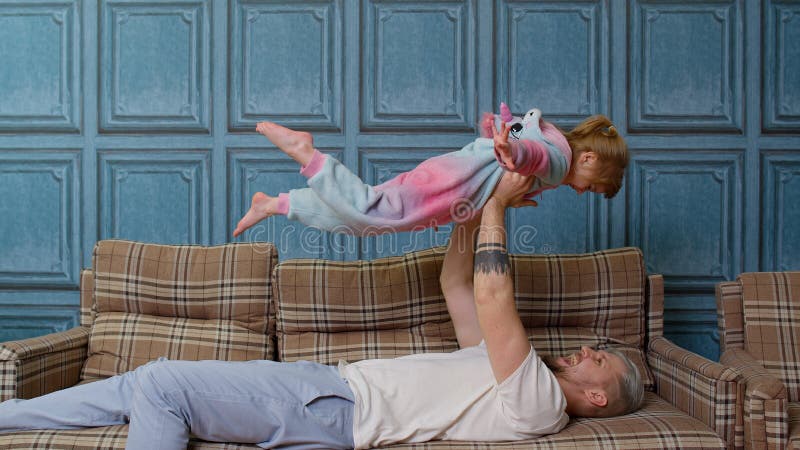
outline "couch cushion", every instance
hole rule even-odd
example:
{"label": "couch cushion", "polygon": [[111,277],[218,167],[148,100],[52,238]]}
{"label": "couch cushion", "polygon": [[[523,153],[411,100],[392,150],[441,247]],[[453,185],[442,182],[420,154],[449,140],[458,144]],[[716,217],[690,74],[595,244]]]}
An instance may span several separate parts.
{"label": "couch cushion", "polygon": [[788,429],[788,442],[787,449],[800,450],[800,402],[788,402],[788,416],[789,420]]}
{"label": "couch cushion", "polygon": [[520,315],[526,328],[575,328],[589,330],[614,342],[644,348],[644,306],[645,274],[641,252],[634,248],[623,248],[584,254],[566,255],[513,255],[515,292]]}
{"label": "couch cushion", "polygon": [[716,433],[701,422],[676,409],[653,393],[647,392],[643,407],[635,413],[619,417],[599,419],[574,419],[562,430],[558,433],[531,440],[500,443],[479,443],[439,441],[422,444],[390,446],[386,448],[399,449],[405,448],[470,449],[502,448],[507,449],[550,449],[554,448],[585,449],[726,449],[725,443]]}
{"label": "couch cushion", "polygon": [[[454,331],[439,284],[439,277],[445,252],[445,248],[435,248],[377,260],[347,262],[306,259],[284,261],[276,267],[274,278],[280,360],[291,361],[305,359],[332,364],[343,358],[351,362],[368,358],[386,358],[421,352],[449,352],[457,348]],[[641,252],[633,247],[578,255],[511,255],[518,310],[534,346],[540,354],[563,355],[585,345],[602,348],[611,345],[621,348],[639,367],[647,388],[652,388],[652,378],[644,360],[644,299],[645,279]]]}
{"label": "couch cushion", "polygon": [[277,317],[279,360],[292,361],[303,359],[332,364],[341,359],[352,361],[371,358],[388,358],[423,352],[449,352],[458,349],[454,331],[439,286],[439,275],[443,258],[442,249],[430,249],[400,256],[369,261],[342,262],[313,259],[287,260],[276,267],[273,281],[276,295]]}
{"label": "couch cushion", "polygon": [[[39,448],[51,450],[94,450],[98,449],[111,450],[124,450],[127,436],[128,425],[116,425],[112,426],[74,430],[39,430],[5,434],[0,434],[0,449],[28,449]],[[221,450],[260,449],[254,445],[206,442],[195,439],[191,439],[186,450]]]}
{"label": "couch cushion", "polygon": [[619,248],[583,254],[512,255],[516,302],[521,319],[537,352],[548,355],[563,355],[574,351],[584,344],[598,349],[613,346],[628,356],[640,370],[646,389],[653,389],[653,379],[645,360],[645,294],[646,278],[642,254],[638,248]]}
{"label": "couch cushion", "polygon": [[[561,432],[534,440],[500,443],[478,443],[441,441],[415,445],[399,445],[388,448],[411,448],[476,449],[499,448],[532,449],[540,448],[599,449],[613,448],[620,449],[658,449],[725,448],[725,443],[709,428],[699,421],[679,411],[652,393],[646,393],[644,406],[634,414],[606,419],[574,419]],[[80,430],[51,430],[24,432],[0,435],[0,448],[31,448],[68,449],[124,449],[127,425]],[[258,446],[213,443],[191,440],[188,450],[221,449],[254,449]]]}
{"label": "couch cushion", "polygon": [[741,274],[739,278],[742,285],[742,298],[744,323],[745,345],[746,350],[757,358],[767,370],[771,372],[785,384],[789,401],[800,401],[800,350],[800,312],[800,272],[764,272]]}
{"label": "couch cushion", "polygon": [[94,303],[95,316],[89,343],[89,354],[81,378],[109,376],[131,370],[161,356],[171,359],[194,360],[210,359],[229,360],[272,359],[274,355],[274,320],[270,317],[271,289],[269,277],[277,256],[272,244],[231,244],[214,247],[157,245],[115,240],[100,241],[95,247],[93,258],[95,294]]}

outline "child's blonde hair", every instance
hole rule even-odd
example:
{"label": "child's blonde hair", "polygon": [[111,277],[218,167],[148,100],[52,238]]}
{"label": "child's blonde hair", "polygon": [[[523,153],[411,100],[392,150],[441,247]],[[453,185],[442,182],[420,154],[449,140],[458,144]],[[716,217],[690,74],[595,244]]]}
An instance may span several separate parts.
{"label": "child's blonde hair", "polygon": [[581,154],[588,151],[594,152],[601,163],[595,182],[607,186],[605,198],[613,198],[621,188],[625,169],[629,161],[629,155],[625,141],[618,133],[615,126],[605,115],[594,115],[584,120],[570,131],[563,133],[572,151],[572,164],[576,164]]}

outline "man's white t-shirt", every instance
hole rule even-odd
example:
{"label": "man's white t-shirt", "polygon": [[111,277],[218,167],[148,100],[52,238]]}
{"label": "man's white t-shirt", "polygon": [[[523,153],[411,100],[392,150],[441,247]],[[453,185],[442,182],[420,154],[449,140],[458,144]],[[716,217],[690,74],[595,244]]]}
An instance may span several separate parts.
{"label": "man's white t-shirt", "polygon": [[485,343],[450,353],[430,353],[411,355],[399,358],[366,360],[350,364],[339,362],[340,375],[347,380],[355,398],[354,425],[354,440],[356,449],[377,447],[397,443],[410,443],[434,440],[501,441],[529,439],[557,432],[567,425],[566,400],[554,374],[548,369],[533,348],[518,369],[501,383],[497,383],[492,371]]}

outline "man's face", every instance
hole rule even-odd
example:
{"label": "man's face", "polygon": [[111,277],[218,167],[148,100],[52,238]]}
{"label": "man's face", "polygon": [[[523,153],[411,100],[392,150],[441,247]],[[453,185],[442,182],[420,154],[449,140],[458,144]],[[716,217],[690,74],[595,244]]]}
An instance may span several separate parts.
{"label": "man's face", "polygon": [[596,387],[607,389],[615,384],[616,380],[628,369],[621,358],[602,350],[596,351],[584,345],[579,351],[567,356],[557,357],[543,357],[544,362],[556,375],[582,387]]}

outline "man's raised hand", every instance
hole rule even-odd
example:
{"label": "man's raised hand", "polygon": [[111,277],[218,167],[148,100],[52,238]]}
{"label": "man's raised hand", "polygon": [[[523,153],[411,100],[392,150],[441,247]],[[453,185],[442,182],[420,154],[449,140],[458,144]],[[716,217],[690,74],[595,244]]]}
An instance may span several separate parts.
{"label": "man's raised hand", "polygon": [[491,198],[499,201],[504,208],[509,207],[516,208],[526,206],[538,206],[538,202],[524,197],[530,190],[535,177],[533,176],[524,176],[515,172],[505,172],[495,189]]}

